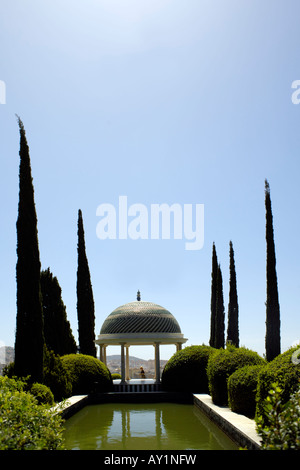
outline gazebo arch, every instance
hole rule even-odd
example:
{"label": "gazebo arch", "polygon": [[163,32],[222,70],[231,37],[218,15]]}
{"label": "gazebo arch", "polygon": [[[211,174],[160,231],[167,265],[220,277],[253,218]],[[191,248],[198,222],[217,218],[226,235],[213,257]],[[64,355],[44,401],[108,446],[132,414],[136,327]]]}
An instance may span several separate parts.
{"label": "gazebo arch", "polygon": [[153,345],[155,350],[155,382],[160,384],[160,346],[175,344],[177,351],[181,349],[183,344],[187,341],[181,332],[180,326],[174,316],[167,310],[159,305],[151,302],[141,301],[140,291],[137,292],[137,301],[131,302],[123,305],[114,310],[106,319],[103,324],[98,337],[95,342],[100,348],[100,360],[106,364],[106,348],[110,345],[120,345],[121,349],[121,384],[125,384],[130,379],[129,374],[129,350],[130,346],[143,345]]}

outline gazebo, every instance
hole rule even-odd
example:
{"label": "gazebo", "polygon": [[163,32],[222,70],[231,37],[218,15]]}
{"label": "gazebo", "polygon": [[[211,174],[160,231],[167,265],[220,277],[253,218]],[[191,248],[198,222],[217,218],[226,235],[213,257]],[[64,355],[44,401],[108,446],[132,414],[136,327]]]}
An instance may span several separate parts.
{"label": "gazebo", "polygon": [[182,346],[187,340],[181,332],[180,326],[174,316],[166,309],[154,303],[141,300],[140,292],[138,291],[136,301],[125,304],[115,309],[106,319],[101,327],[100,334],[95,342],[100,348],[100,360],[106,364],[106,348],[110,345],[120,345],[121,349],[121,384],[126,384],[126,380],[130,380],[129,373],[129,347],[135,345],[153,345],[155,349],[155,382],[160,384],[160,345],[168,345],[172,344],[176,345],[176,351],[180,350]]}

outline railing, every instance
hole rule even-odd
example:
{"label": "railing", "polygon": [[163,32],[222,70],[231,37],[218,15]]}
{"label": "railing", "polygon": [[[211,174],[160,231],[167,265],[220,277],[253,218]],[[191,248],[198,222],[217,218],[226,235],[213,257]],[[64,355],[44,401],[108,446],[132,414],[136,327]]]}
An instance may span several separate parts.
{"label": "railing", "polygon": [[126,392],[139,393],[152,392],[161,391],[163,386],[159,383],[152,383],[150,384],[114,384],[114,392]]}

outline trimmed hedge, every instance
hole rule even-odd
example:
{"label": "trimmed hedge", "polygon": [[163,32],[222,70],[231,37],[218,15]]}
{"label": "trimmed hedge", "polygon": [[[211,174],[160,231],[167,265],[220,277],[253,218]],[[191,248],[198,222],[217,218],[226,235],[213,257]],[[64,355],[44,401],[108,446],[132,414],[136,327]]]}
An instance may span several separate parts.
{"label": "trimmed hedge", "polygon": [[113,373],[111,374],[112,380],[121,379],[122,378],[120,374],[118,373]]}
{"label": "trimmed hedge", "polygon": [[33,383],[28,391],[36,398],[38,403],[43,404],[54,405],[54,396],[50,388],[43,384],[37,383]]}
{"label": "trimmed hedge", "polygon": [[104,392],[111,391],[113,386],[110,372],[106,366],[99,360],[92,356],[80,354],[69,354],[71,355],[66,355],[61,358],[63,365],[69,373],[72,385],[72,395],[88,394],[94,391],[96,386],[98,391]]}
{"label": "trimmed hedge", "polygon": [[263,420],[266,418],[266,422],[263,424],[268,424],[264,408],[265,401],[269,395],[269,391],[273,388],[273,384],[276,383],[282,391],[281,394],[281,400],[282,404],[287,403],[291,396],[298,388],[300,379],[300,364],[294,364],[292,361],[292,356],[295,351],[299,350],[299,345],[294,347],[293,347],[278,356],[270,362],[267,365],[260,373],[258,378],[257,399],[256,416],[262,416]]}
{"label": "trimmed hedge", "polygon": [[229,406],[232,411],[246,416],[253,419],[255,415],[256,405],[256,396],[259,373],[264,366],[262,365],[248,365],[236,370],[233,374],[229,376],[227,385],[228,391],[228,400]]}
{"label": "trimmed hedge", "polygon": [[263,365],[266,363],[264,359],[255,352],[244,347],[236,348],[233,346],[228,346],[227,349],[219,349],[209,356],[207,369],[207,373],[210,393],[213,403],[219,406],[228,405],[228,398],[227,381],[230,375],[238,369],[247,365]]}
{"label": "trimmed hedge", "polygon": [[165,366],[162,375],[162,385],[165,390],[169,390],[183,392],[208,393],[208,383],[206,369],[209,357],[216,350],[210,346],[202,345],[197,346],[190,346],[183,349],[174,354]]}

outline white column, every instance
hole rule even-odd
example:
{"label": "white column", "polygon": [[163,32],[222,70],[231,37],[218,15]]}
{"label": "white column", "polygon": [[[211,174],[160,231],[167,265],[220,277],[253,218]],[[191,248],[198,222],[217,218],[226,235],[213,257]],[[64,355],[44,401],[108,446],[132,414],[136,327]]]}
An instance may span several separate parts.
{"label": "white column", "polygon": [[106,351],[107,345],[104,345],[104,349],[103,360],[105,365],[107,366]]}
{"label": "white column", "polygon": [[125,347],[124,343],[121,343],[121,383],[126,383],[125,376]]}
{"label": "white column", "polygon": [[125,377],[126,381],[130,379],[129,374],[129,346],[126,346],[126,360]]}
{"label": "white column", "polygon": [[156,383],[160,383],[160,354],[159,347],[160,343],[156,343],[154,344],[155,350],[155,379]]}
{"label": "white column", "polygon": [[107,345],[101,344],[100,347],[100,361],[104,363],[106,365],[107,365],[106,356],[106,351]]}
{"label": "white column", "polygon": [[176,343],[176,352],[180,351],[182,348],[182,344],[180,343]]}
{"label": "white column", "polygon": [[104,358],[103,354],[103,351],[104,345],[102,344],[98,345],[100,346],[100,361],[103,362],[103,356]]}

